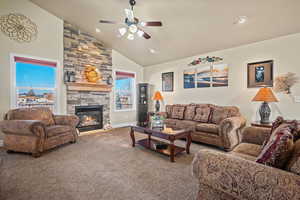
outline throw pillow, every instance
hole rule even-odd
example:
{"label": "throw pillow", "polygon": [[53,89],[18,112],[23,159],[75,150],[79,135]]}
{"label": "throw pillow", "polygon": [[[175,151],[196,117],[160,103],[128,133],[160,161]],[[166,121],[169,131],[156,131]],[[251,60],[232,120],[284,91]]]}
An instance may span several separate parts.
{"label": "throw pillow", "polygon": [[220,124],[222,120],[226,119],[227,117],[228,119],[229,111],[230,110],[220,107],[216,107],[216,106],[212,108],[212,112],[210,121],[212,122],[210,123],[216,124]]}
{"label": "throw pillow", "polygon": [[185,107],[183,106],[174,105],[172,110],[172,114],[171,118],[176,119],[183,119],[184,117],[184,113]]}
{"label": "throw pillow", "polygon": [[268,141],[262,150],[259,156],[257,157],[256,162],[259,163],[279,168],[283,168],[290,157],[293,150],[294,145],[293,138],[292,129],[289,124],[282,124],[274,130]]}
{"label": "throw pillow", "polygon": [[210,120],[209,119],[211,112],[211,108],[207,105],[203,105],[196,108],[196,115],[195,115],[193,120],[196,121],[204,123],[206,123]]}
{"label": "throw pillow", "polygon": [[187,106],[186,106],[184,114],[184,119],[187,120],[193,120],[193,119],[195,115],[195,111],[196,107],[195,105],[189,105]]}
{"label": "throw pillow", "polygon": [[287,164],[286,169],[287,170],[294,173],[298,175],[300,175],[300,140],[297,140],[294,145],[294,149],[290,160],[289,160]]}
{"label": "throw pillow", "polygon": [[166,105],[166,108],[167,118],[171,118],[172,114],[173,105]]}

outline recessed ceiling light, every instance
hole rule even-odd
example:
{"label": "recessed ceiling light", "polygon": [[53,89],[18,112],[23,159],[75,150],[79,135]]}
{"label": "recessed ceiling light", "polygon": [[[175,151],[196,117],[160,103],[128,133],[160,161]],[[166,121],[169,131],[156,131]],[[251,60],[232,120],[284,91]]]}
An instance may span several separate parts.
{"label": "recessed ceiling light", "polygon": [[247,22],[248,21],[248,17],[246,16],[239,16],[235,22],[234,24],[243,24]]}
{"label": "recessed ceiling light", "polygon": [[98,28],[95,29],[97,33],[100,33],[102,31]]}
{"label": "recessed ceiling light", "polygon": [[149,49],[150,53],[155,54],[159,53],[155,50],[151,48]]}

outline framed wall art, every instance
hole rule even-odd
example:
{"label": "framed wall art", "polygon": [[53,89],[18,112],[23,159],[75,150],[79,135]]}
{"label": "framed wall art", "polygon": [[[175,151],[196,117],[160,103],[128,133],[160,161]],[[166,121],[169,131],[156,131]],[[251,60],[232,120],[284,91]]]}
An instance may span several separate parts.
{"label": "framed wall art", "polygon": [[216,65],[213,65],[212,76],[212,86],[215,87],[227,87],[228,85],[228,73],[229,69],[227,64],[220,64]]}
{"label": "framed wall art", "polygon": [[248,63],[247,68],[248,88],[267,87],[273,87],[273,60],[269,60],[267,61],[258,62],[252,63]]}
{"label": "framed wall art", "polygon": [[174,72],[165,72],[167,73],[162,73],[162,91],[165,92],[173,92],[174,88]]}
{"label": "framed wall art", "polygon": [[190,68],[192,69],[188,69],[184,70],[184,78],[183,76],[184,82],[184,89],[195,88],[196,78],[196,69],[194,68]]}

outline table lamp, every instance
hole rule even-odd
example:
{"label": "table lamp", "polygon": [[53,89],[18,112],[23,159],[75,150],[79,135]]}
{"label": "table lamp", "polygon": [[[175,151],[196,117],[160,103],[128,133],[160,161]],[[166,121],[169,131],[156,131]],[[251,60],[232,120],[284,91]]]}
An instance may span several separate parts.
{"label": "table lamp", "polygon": [[160,92],[158,91],[156,91],[153,97],[153,100],[156,100],[155,108],[156,112],[159,112],[160,108],[160,102],[159,101],[163,100],[163,98]]}
{"label": "table lamp", "polygon": [[270,88],[263,87],[265,88],[260,88],[260,89],[256,95],[252,100],[253,101],[261,101],[263,102],[260,107],[259,112],[261,118],[260,122],[263,124],[271,123],[269,121],[270,113],[271,115],[271,110],[268,104],[268,102],[278,102],[277,98],[275,96]]}

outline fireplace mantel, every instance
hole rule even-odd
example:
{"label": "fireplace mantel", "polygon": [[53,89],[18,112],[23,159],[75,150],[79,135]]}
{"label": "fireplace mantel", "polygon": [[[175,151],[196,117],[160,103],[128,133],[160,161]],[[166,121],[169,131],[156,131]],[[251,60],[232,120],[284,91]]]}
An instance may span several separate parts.
{"label": "fireplace mantel", "polygon": [[111,92],[112,88],[112,85],[101,84],[93,83],[75,82],[68,82],[67,84],[66,82],[67,88],[67,90],[72,91],[88,91],[105,92]]}

